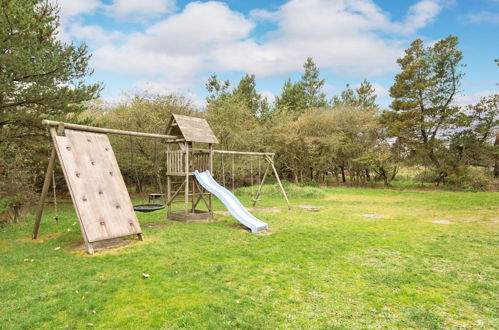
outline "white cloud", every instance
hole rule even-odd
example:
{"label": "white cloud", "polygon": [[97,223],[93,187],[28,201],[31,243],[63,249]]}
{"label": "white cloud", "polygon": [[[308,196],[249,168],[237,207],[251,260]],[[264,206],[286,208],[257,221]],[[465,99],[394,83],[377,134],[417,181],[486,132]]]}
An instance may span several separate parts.
{"label": "white cloud", "polygon": [[63,23],[73,17],[85,14],[91,14],[95,12],[99,8],[103,5],[99,0],[49,0],[54,4],[58,5],[60,9],[59,13],[61,20]]}
{"label": "white cloud", "polygon": [[[415,32],[431,22],[442,8],[437,1],[422,0],[410,7],[403,22],[394,21],[371,0],[290,0],[275,11],[253,10],[248,18],[220,2],[194,2],[187,4],[183,10],[154,23],[142,32],[133,33],[118,43],[110,42],[94,50],[93,65],[97,68],[162,83],[179,88],[190,88],[194,83],[198,83],[201,75],[210,72],[242,71],[256,74],[257,78],[288,74],[300,70],[306,57],[312,56],[320,68],[344,74],[372,77],[396,70],[395,60],[403,54],[403,50],[409,41],[407,35]],[[259,20],[272,20],[278,28],[256,39],[251,34]],[[82,28],[80,34],[90,33],[90,29]],[[112,6],[129,1],[116,1]],[[141,7],[147,2],[152,0],[142,0]],[[123,13],[131,12],[124,9]]]}
{"label": "white cloud", "polygon": [[270,91],[266,90],[263,90],[258,92],[263,98],[266,98],[270,105],[274,103],[276,98],[275,94]]}
{"label": "white cloud", "polygon": [[488,12],[483,11],[485,12],[480,12],[472,13],[468,14],[468,20],[472,23],[484,23],[499,24],[499,12],[492,12],[486,11]]}
{"label": "white cloud", "polygon": [[82,25],[79,21],[68,26],[64,32],[65,34],[65,38],[68,38],[80,40],[84,40],[89,42],[96,46],[107,44],[117,39],[124,37],[123,33],[116,31],[105,31],[101,26],[97,25]]}
{"label": "white cloud", "polygon": [[435,1],[429,0],[423,0],[410,7],[408,14],[404,22],[401,26],[402,31],[406,33],[413,33],[419,29],[429,24],[438,15],[442,8],[440,4]]}
{"label": "white cloud", "polygon": [[106,11],[108,15],[118,19],[130,18],[133,20],[141,20],[156,17],[170,13],[177,9],[175,0],[113,0],[111,5],[107,6]]}
{"label": "white cloud", "polygon": [[388,98],[389,96],[389,90],[387,89],[383,86],[376,83],[372,83],[373,87],[378,98]]}
{"label": "white cloud", "polygon": [[493,94],[490,90],[481,90],[483,91],[479,91],[472,94],[466,94],[456,95],[454,99],[454,105],[460,106],[464,106],[477,103],[482,97],[487,96]]}
{"label": "white cloud", "polygon": [[226,5],[216,2],[199,3],[195,2],[187,5],[183,11],[151,26],[145,32],[132,34],[122,46],[111,44],[98,48],[94,53],[94,65],[99,68],[138,77],[148,76],[153,77],[164,77],[163,81],[181,88],[187,88],[196,78],[197,74],[208,68],[215,47],[222,45],[237,43],[239,39],[246,37],[254,27],[253,23],[246,19],[239,13],[231,11]]}

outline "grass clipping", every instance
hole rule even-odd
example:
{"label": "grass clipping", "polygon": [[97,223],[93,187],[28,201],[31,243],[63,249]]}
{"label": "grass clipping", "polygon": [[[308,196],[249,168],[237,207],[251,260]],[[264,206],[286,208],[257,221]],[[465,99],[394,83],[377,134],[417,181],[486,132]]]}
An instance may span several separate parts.
{"label": "grass clipping", "polygon": [[[326,196],[326,192],[319,186],[301,185],[290,183],[284,180],[283,185],[285,190],[288,197],[301,198],[323,198]],[[279,184],[269,184],[262,187],[262,195],[276,197],[280,197],[282,193],[278,185]],[[258,186],[254,186],[252,187],[243,187],[236,189],[236,195],[241,196],[247,196],[252,197],[258,191]]]}

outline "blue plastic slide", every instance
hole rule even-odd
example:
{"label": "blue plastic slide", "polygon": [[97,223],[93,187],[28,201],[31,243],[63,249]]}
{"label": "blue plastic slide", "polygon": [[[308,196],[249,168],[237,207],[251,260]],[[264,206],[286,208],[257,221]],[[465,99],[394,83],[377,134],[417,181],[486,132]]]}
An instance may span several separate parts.
{"label": "blue plastic slide", "polygon": [[257,233],[268,230],[268,224],[258,219],[249,213],[247,210],[233,194],[214,180],[209,171],[200,172],[196,171],[193,173],[200,184],[207,190],[219,198],[234,217],[245,226],[249,228],[253,233]]}

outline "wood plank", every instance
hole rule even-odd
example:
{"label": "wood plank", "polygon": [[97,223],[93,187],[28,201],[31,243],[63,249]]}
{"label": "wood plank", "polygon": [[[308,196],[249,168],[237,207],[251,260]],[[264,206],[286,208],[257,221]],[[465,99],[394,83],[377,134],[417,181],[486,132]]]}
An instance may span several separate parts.
{"label": "wood plank", "polygon": [[82,231],[87,238],[88,242],[92,242],[141,233],[140,226],[133,210],[133,206],[127,190],[107,135],[66,129],[66,137],[56,136],[56,147],[70,191],[80,222]]}
{"label": "wood plank", "polygon": [[[115,129],[111,129],[102,127],[96,127],[76,124],[47,120],[43,120],[41,124],[54,127],[61,125],[68,129],[83,131],[98,133],[115,134],[120,135],[137,136],[144,137],[157,138],[164,139],[172,141],[179,141],[176,136],[151,133],[138,132],[132,131],[127,131]],[[183,139],[180,140],[183,141]]]}
{"label": "wood plank", "polygon": [[217,139],[206,120],[202,118],[186,116],[175,114],[173,114],[173,117],[180,130],[183,137],[187,142],[214,143],[218,143]]}

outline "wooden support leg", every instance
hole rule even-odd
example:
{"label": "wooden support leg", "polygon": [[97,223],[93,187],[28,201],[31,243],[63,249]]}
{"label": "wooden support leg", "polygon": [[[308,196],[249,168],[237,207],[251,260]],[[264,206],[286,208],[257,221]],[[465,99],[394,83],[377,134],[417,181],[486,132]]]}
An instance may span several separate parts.
{"label": "wooden support leg", "polygon": [[171,212],[171,205],[170,201],[171,197],[171,176],[169,175],[167,175],[167,210],[167,218]]}
{"label": "wooden support leg", "polygon": [[273,159],[269,157],[267,157],[267,161],[269,162],[272,167],[274,174],[282,192],[285,200],[289,209],[291,209],[291,206],[286,193],[283,187],[276,169],[274,165]]}
{"label": "wooden support leg", "polygon": [[270,163],[268,163],[265,171],[261,181],[257,192],[253,200],[253,207],[255,206],[261,193],[262,188],[266,178],[270,165]]}
{"label": "wooden support leg", "polygon": [[91,255],[94,254],[94,250],[92,244],[86,241],[85,242],[86,247],[87,251],[87,254]]}
{"label": "wooden support leg", "polygon": [[50,185],[55,164],[56,151],[54,147],[51,152],[47,169],[42,190],[39,202],[37,207],[34,226],[32,235],[32,239],[37,239],[40,224],[43,212],[44,205],[46,196]]}
{"label": "wooden support leg", "polygon": [[144,240],[143,237],[142,233],[138,233],[140,234],[137,234],[138,238],[139,241],[143,241]]}

